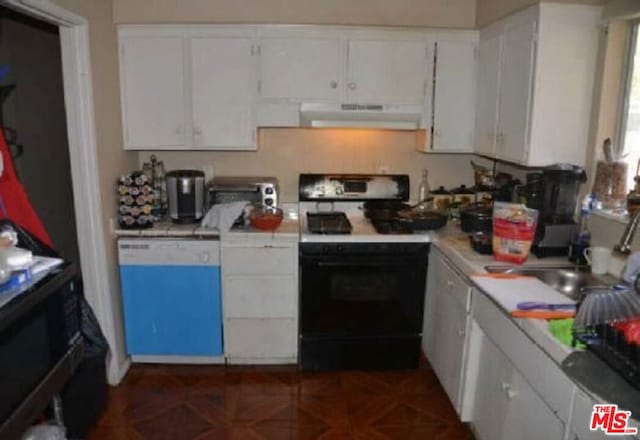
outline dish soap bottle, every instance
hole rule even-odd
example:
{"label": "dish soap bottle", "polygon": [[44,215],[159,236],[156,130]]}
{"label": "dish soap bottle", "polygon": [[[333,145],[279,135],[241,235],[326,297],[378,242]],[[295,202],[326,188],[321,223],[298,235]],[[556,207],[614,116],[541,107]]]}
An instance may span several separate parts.
{"label": "dish soap bottle", "polygon": [[429,201],[431,200],[430,187],[428,180],[428,169],[424,169],[422,173],[422,177],[420,183],[418,187],[418,194],[417,201],[420,205],[420,208],[424,210],[428,208]]}
{"label": "dish soap bottle", "polygon": [[580,226],[578,231],[572,237],[569,250],[569,261],[578,265],[586,265],[588,263],[584,255],[584,252],[590,245],[591,234],[588,228],[588,217],[594,205],[596,198],[594,193],[589,193],[583,200],[580,213]]}

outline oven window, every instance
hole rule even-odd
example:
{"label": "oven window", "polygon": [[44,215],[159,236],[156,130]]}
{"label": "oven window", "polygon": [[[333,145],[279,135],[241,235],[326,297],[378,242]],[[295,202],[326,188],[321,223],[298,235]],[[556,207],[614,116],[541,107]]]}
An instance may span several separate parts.
{"label": "oven window", "polygon": [[366,273],[342,273],[332,276],[331,281],[332,281],[330,290],[333,300],[338,301],[362,303],[370,302],[389,301],[394,297],[394,293],[399,289],[397,275],[392,273],[374,274]]}

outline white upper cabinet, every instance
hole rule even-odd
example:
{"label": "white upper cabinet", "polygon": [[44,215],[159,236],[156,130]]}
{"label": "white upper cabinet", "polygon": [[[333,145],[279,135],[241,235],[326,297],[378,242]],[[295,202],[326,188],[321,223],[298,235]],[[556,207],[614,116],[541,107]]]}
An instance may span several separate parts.
{"label": "white upper cabinet", "polygon": [[520,24],[505,27],[503,38],[503,53],[501,69],[501,91],[499,97],[499,108],[497,146],[497,154],[499,158],[523,164],[526,160],[528,140],[528,125],[532,91],[533,61],[535,44],[536,22],[531,21]]}
{"label": "white upper cabinet", "polygon": [[340,79],[340,40],[335,38],[287,37],[263,37],[260,42],[260,97],[266,99],[279,99],[313,101],[337,101],[339,97],[339,89],[342,85]]}
{"label": "white upper cabinet", "polygon": [[423,104],[426,86],[427,56],[427,46],[425,41],[407,41],[388,39],[390,40],[348,40],[347,59],[346,101],[357,103],[412,103]]}
{"label": "white upper cabinet", "polygon": [[193,112],[193,148],[250,149],[255,146],[254,93],[256,83],[253,54],[255,50],[251,38],[231,37],[198,37],[190,39],[191,57],[191,96]]}
{"label": "white upper cabinet", "polygon": [[568,4],[541,3],[497,22],[480,31],[476,112],[476,129],[475,152],[528,166],[542,166],[562,162],[584,165],[588,141],[592,95],[598,43],[600,7]]}
{"label": "white upper cabinet", "polygon": [[475,152],[485,155],[494,156],[496,151],[496,140],[499,84],[502,41],[501,36],[497,35],[480,40],[478,47],[478,59],[476,93],[475,132]]}
{"label": "white upper cabinet", "polygon": [[176,148],[185,144],[185,110],[183,78],[184,45],[181,37],[159,37],[122,38],[120,42],[120,69],[124,140],[127,148]]}
{"label": "white upper cabinet", "polygon": [[433,86],[433,125],[432,152],[472,152],[474,140],[475,75],[476,71],[475,48],[474,42],[466,41],[437,41],[435,45],[434,70],[435,74]]}

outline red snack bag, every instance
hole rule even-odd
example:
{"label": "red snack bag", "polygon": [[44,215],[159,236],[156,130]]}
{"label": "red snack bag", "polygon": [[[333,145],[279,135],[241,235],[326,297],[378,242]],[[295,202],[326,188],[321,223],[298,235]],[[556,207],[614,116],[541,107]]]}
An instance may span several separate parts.
{"label": "red snack bag", "polygon": [[525,205],[512,203],[496,202],[493,209],[493,246],[494,258],[499,261],[521,264],[525,262],[528,256],[535,234],[538,216],[538,211],[533,209],[528,209]]}

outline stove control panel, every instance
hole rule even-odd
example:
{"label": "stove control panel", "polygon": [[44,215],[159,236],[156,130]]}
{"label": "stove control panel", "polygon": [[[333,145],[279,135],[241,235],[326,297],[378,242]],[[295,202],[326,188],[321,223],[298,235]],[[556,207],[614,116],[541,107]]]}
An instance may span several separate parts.
{"label": "stove control panel", "polygon": [[409,175],[364,175],[336,174],[301,174],[299,182],[299,201],[319,201],[323,200],[334,201],[360,201],[386,199],[403,200],[409,200]]}

